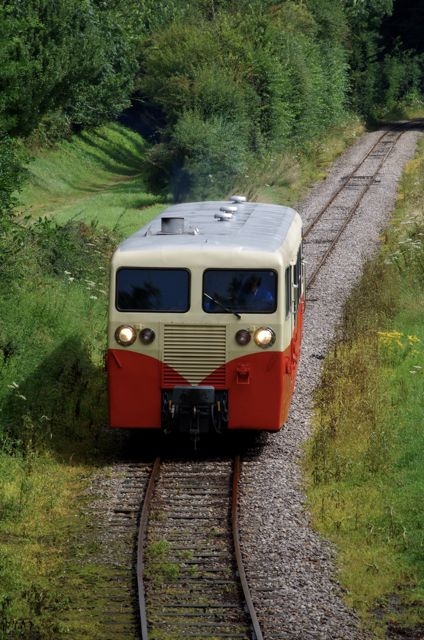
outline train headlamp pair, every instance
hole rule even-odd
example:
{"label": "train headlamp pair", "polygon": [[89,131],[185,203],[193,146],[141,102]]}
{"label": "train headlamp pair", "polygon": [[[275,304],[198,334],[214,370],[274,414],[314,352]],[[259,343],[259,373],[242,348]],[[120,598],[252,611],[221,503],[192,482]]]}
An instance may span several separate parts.
{"label": "train headlamp pair", "polygon": [[[116,329],[115,334],[115,338],[118,343],[122,346],[131,346],[136,341],[137,335],[136,329],[130,325],[121,325]],[[139,335],[139,339],[141,343],[146,345],[150,344],[154,341],[155,337],[155,332],[149,328],[145,328],[140,331]]]}
{"label": "train headlamp pair", "polygon": [[[276,337],[275,332],[269,327],[261,327],[253,332],[253,338],[256,345],[262,348],[267,348],[273,345],[275,341]],[[245,329],[240,329],[236,334],[235,338],[237,343],[241,346],[246,346],[250,341],[252,336],[251,332]]]}
{"label": "train headlamp pair", "polygon": [[[115,332],[115,338],[118,344],[125,347],[133,345],[137,338],[137,331],[132,325],[120,325]],[[276,337],[275,332],[269,327],[261,327],[253,332],[253,339],[256,345],[261,348],[268,348],[274,344]],[[154,330],[149,328],[143,328],[139,334],[139,339],[142,344],[147,345],[151,344],[154,340],[156,336]],[[249,344],[252,337],[252,333],[246,329],[240,329],[235,336],[237,344],[241,346],[245,346]]]}

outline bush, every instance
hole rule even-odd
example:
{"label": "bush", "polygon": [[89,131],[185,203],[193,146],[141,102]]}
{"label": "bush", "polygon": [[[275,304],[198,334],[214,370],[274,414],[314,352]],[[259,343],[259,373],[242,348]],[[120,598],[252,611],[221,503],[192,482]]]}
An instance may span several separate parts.
{"label": "bush", "polygon": [[[238,182],[253,154],[258,162],[271,154],[300,148],[341,120],[345,114],[347,76],[346,54],[340,41],[344,33],[342,11],[330,12],[326,3],[313,4],[314,13],[304,4],[286,2],[282,6],[238,2],[231,10],[224,8],[225,2],[214,13],[212,21],[198,16],[195,24],[191,20],[178,21],[151,35],[143,50],[139,83],[141,101],[149,113],[160,137],[149,155],[151,185],[163,188],[171,182],[171,191],[176,199],[222,196],[236,179]],[[321,4],[326,6],[327,12],[320,13]]]}
{"label": "bush", "polygon": [[10,214],[11,210],[16,203],[16,195],[20,188],[26,175],[24,167],[24,161],[28,158],[19,141],[0,133],[0,243],[1,241],[1,233],[5,231],[6,222],[10,220]]}
{"label": "bush", "polygon": [[187,199],[200,200],[214,198],[223,199],[238,177],[245,169],[247,161],[247,136],[241,125],[218,116],[206,120],[196,111],[187,111],[181,117],[175,127],[168,146],[156,145],[147,155],[151,184],[158,186],[161,182],[161,175],[165,174],[166,178],[161,185],[165,188],[169,185],[175,201],[183,201]]}
{"label": "bush", "polygon": [[139,35],[131,31],[138,22],[121,14],[116,3],[96,2],[92,0],[24,0],[20,2],[7,2],[0,5],[0,60],[2,70],[0,108],[0,129],[16,136],[28,136],[42,123],[42,137],[48,135],[48,125],[51,121],[54,136],[71,124],[93,126],[117,116],[130,102],[130,95],[133,89]]}

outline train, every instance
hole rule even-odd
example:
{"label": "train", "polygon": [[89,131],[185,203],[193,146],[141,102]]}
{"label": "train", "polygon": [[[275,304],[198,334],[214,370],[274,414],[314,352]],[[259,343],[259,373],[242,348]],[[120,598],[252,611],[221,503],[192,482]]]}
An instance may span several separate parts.
{"label": "train", "polygon": [[305,300],[304,271],[302,251],[302,221],[298,212],[287,206],[248,201],[244,196],[233,196],[227,200],[184,203],[171,205],[151,221],[122,242],[113,254],[111,266],[106,368],[108,382],[109,426],[113,428],[161,430],[165,433],[185,433],[196,439],[206,433],[224,433],[239,430],[278,432],[286,422],[293,392],[300,353]]}

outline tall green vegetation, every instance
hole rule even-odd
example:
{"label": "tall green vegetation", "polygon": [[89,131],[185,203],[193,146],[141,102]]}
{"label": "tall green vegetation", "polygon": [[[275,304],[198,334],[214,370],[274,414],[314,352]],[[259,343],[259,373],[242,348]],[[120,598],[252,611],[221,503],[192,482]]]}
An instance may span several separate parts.
{"label": "tall green vegetation", "polygon": [[47,437],[59,452],[63,440],[73,436],[76,442],[90,437],[90,429],[96,424],[104,424],[104,417],[97,413],[91,398],[104,392],[101,373],[95,370],[92,360],[100,358],[104,329],[99,308],[104,308],[107,288],[107,271],[104,262],[114,242],[106,235],[101,234],[84,224],[71,223],[61,228],[51,221],[45,220],[27,227],[2,265],[0,275],[1,314],[0,331],[0,438],[3,448],[17,450],[43,447]]}
{"label": "tall green vegetation", "polygon": [[[371,2],[364,2],[356,0],[346,0],[346,12],[350,25],[349,40],[352,92],[352,105],[355,111],[369,118],[381,118],[387,114],[402,115],[402,105],[420,98],[423,92],[424,58],[416,40],[412,41],[409,35],[411,31],[415,32],[417,21],[416,11],[420,11],[418,0],[403,2],[391,0],[375,0]],[[399,15],[404,17],[405,22],[399,24]]]}
{"label": "tall green vegetation", "polygon": [[[141,226],[144,213],[157,199],[144,191],[137,167],[140,144],[138,134],[115,125],[76,136],[72,142],[65,141],[53,152],[37,159],[27,170],[34,187],[24,189],[20,208],[32,215],[3,214],[3,232],[0,236],[1,257],[0,268],[0,444],[15,451],[32,447],[42,449],[47,441],[58,453],[70,439],[89,451],[105,422],[105,389],[102,365],[105,334],[108,281],[108,260],[122,233]],[[60,222],[51,213],[52,208],[61,214]]]}
{"label": "tall green vegetation", "polygon": [[16,203],[16,191],[22,186],[26,173],[23,165],[26,155],[22,147],[17,140],[7,135],[0,135],[0,240],[6,229],[6,223],[10,221],[11,215],[11,211]]}
{"label": "tall green vegetation", "polygon": [[20,245],[20,240],[22,233],[22,227],[17,221],[17,217],[13,208],[17,201],[16,193],[23,183],[26,173],[23,165],[26,156],[19,142],[9,136],[0,134],[0,257],[0,288],[7,287],[13,275],[15,254]]}
{"label": "tall green vegetation", "polygon": [[[78,610],[86,606],[77,594],[97,580],[107,582],[107,568],[82,562],[83,553],[92,554],[96,539],[85,530],[79,495],[91,464],[97,464],[119,447],[119,438],[105,432],[107,405],[104,363],[109,258],[120,237],[116,227],[130,208],[127,195],[132,187],[132,226],[143,213],[139,209],[155,202],[155,197],[143,192],[137,169],[140,142],[137,135],[121,127],[113,126],[63,142],[58,149],[36,159],[29,169],[29,178],[34,186],[25,190],[25,205],[43,214],[63,205],[63,195],[69,199],[68,218],[58,224],[54,216],[42,217],[9,216],[9,224],[2,226],[0,279],[0,638],[100,638],[105,636],[88,613],[81,614]],[[98,211],[111,208],[108,197],[121,201],[108,229],[95,221]],[[101,595],[95,605],[102,611]],[[72,209],[73,200],[79,201],[79,208]]]}
{"label": "tall green vegetation", "polygon": [[144,43],[137,86],[140,99],[161,134],[159,142],[153,147],[148,157],[152,184],[165,188],[170,182],[176,199],[224,192],[254,163],[261,162],[272,153],[300,149],[346,116],[347,75],[346,56],[340,40],[346,29],[341,9],[320,13],[314,3],[313,11],[303,4],[288,1],[278,5],[255,2],[238,3],[230,9],[221,2],[221,8],[216,8],[212,19],[203,16],[170,23],[157,32],[151,33]]}
{"label": "tall green vegetation", "polygon": [[133,35],[119,15],[119,11],[109,8],[109,3],[85,0],[8,0],[0,6],[0,130],[19,136],[26,136],[43,123],[50,135],[57,125],[64,128],[73,124],[82,126],[95,125],[116,116],[128,105],[133,83],[135,60],[135,45],[131,39]]}
{"label": "tall green vegetation", "polygon": [[[103,440],[102,427],[106,422],[105,384],[101,363],[104,335],[107,282],[107,256],[115,242],[109,234],[101,233],[89,225],[75,222],[59,228],[53,221],[44,220],[26,227],[23,221],[10,234],[0,266],[0,558],[0,638],[23,637],[62,638],[64,612],[68,609],[69,597],[56,582],[58,574],[69,575],[69,565],[65,567],[69,539],[77,520],[68,516],[82,475],[81,464],[92,455]],[[70,468],[64,468],[64,460],[72,460]]]}

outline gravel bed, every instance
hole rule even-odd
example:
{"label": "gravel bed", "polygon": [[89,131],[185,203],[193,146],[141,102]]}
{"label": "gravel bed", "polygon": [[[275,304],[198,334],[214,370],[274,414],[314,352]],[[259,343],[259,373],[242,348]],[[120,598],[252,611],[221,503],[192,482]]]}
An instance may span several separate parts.
{"label": "gravel bed", "polygon": [[[344,233],[338,248],[315,282],[307,303],[301,357],[295,393],[288,422],[280,433],[266,436],[261,454],[243,463],[242,502],[240,520],[242,536],[242,548],[253,598],[257,605],[265,640],[360,640],[371,637],[361,630],[358,618],[344,603],[342,591],[337,581],[334,548],[311,528],[305,504],[300,466],[302,446],[309,435],[312,404],[311,394],[319,383],[322,361],[334,338],[344,304],[353,286],[360,278],[364,262],[377,250],[379,237],[394,206],[397,183],[406,162],[414,156],[419,131],[408,131],[401,138],[380,173],[381,180],[375,184],[363,201],[354,220]],[[379,131],[363,135],[334,165],[325,180],[314,188],[307,200],[297,207],[306,223],[324,202],[379,136]]]}

